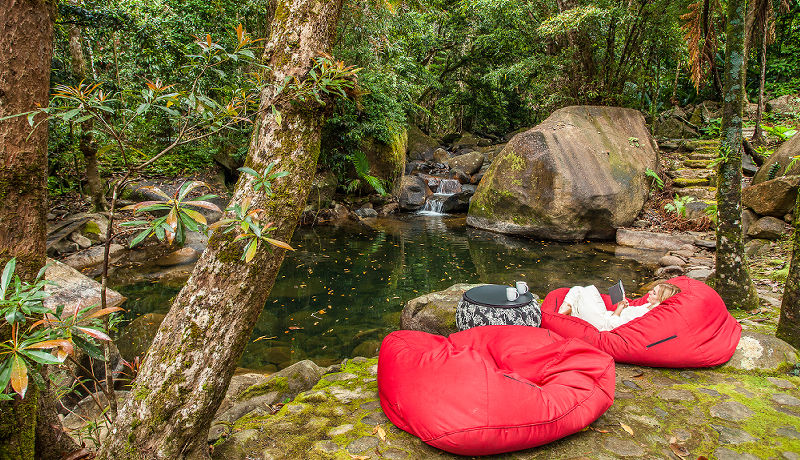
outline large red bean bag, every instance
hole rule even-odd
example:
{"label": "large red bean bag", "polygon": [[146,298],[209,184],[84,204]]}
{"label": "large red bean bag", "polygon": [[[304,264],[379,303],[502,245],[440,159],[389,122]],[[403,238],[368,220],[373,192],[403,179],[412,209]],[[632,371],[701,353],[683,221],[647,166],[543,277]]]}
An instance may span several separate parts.
{"label": "large red bean bag", "polygon": [[525,326],[482,326],[444,337],[417,331],[402,330],[389,334],[381,344],[378,365],[378,384],[381,406],[392,423],[434,447],[460,455],[488,455],[535,447],[580,431],[607,410],[613,402],[615,383],[615,367],[611,357],[579,340],[563,338],[547,330]]}
{"label": "large red bean bag", "polygon": [[[542,327],[554,331],[562,336],[579,338],[612,356],[618,362],[658,367],[705,367],[718,365],[727,362],[733,354],[740,340],[741,326],[729,313],[721,298],[713,289],[702,282],[686,277],[678,277],[667,281],[681,288],[681,292],[667,299],[644,315],[610,331],[601,332],[587,322],[573,316],[558,314],[558,309],[569,289],[563,288],[550,292],[542,303]],[[630,301],[631,305],[640,305],[647,302],[647,294],[642,298]],[[607,294],[602,296],[609,311],[614,309]]]}

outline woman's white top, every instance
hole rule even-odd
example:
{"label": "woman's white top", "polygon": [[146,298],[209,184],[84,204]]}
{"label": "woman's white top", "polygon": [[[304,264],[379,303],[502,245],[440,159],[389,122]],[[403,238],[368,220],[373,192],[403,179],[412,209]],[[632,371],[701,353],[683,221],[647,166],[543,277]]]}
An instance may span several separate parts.
{"label": "woman's white top", "polygon": [[604,302],[599,292],[595,286],[576,286],[570,289],[564,299],[562,306],[569,303],[572,307],[572,315],[580,318],[588,322],[601,331],[610,331],[634,319],[642,316],[651,310],[652,304],[648,303],[638,306],[629,306],[623,309],[619,315],[614,315],[612,311],[607,310]]}

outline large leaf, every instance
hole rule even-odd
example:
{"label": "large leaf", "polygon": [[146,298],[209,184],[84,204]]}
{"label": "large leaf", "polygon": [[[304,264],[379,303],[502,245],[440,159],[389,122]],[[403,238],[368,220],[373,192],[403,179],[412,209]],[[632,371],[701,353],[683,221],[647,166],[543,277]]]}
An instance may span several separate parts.
{"label": "large leaf", "polygon": [[16,259],[12,257],[6,264],[3,271],[2,276],[0,279],[0,300],[5,300],[5,294],[13,276],[14,271],[16,263]]}
{"label": "large leaf", "polygon": [[94,359],[101,361],[105,361],[104,355],[101,349],[94,344],[78,335],[73,335],[72,339],[79,348],[85,351],[88,355]]}
{"label": "large leaf", "polygon": [[221,210],[216,204],[206,201],[188,201],[183,204],[187,205],[199,207],[211,210],[218,212],[221,212]]}
{"label": "large leaf", "polygon": [[197,211],[196,211],[189,209],[185,209],[186,208],[182,209],[182,211],[193,220],[196,222],[202,223],[203,225],[207,225],[207,221],[204,215]]}
{"label": "large leaf", "polygon": [[248,263],[253,259],[256,253],[257,245],[257,239],[253,238],[249,244],[246,250],[245,255],[245,262]]}
{"label": "large leaf", "polygon": [[55,356],[47,352],[39,350],[32,350],[29,349],[21,351],[21,353],[32,360],[41,364],[59,364],[63,362],[63,360],[60,360]]}
{"label": "large leaf", "polygon": [[23,398],[24,398],[28,387],[28,383],[27,366],[23,359],[17,355],[13,356],[12,361],[10,379],[13,390]]}
{"label": "large leaf", "polygon": [[288,244],[282,241],[270,238],[264,238],[267,242],[274,246],[293,251],[296,250]]}
{"label": "large leaf", "polygon": [[168,195],[159,188],[154,186],[143,186],[136,189],[138,190],[142,189],[149,190],[164,198],[168,200],[170,199],[170,196]]}
{"label": "large leaf", "polygon": [[124,309],[120,307],[108,307],[97,311],[87,316],[82,320],[86,320],[101,317],[114,312],[120,311],[124,311]]}
{"label": "large leaf", "polygon": [[86,327],[75,327],[77,329],[93,338],[103,341],[111,341],[111,338],[104,332],[97,329]]}

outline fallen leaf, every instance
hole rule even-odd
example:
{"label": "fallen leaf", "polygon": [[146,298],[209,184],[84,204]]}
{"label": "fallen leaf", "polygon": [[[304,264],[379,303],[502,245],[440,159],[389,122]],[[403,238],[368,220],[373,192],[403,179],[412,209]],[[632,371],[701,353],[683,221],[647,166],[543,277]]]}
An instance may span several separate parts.
{"label": "fallen leaf", "polygon": [[609,433],[609,430],[598,428],[590,426],[589,429],[590,429],[596,432],[603,433]]}
{"label": "fallen leaf", "polygon": [[298,330],[303,329],[302,327],[294,326],[289,326],[288,329],[291,330]]}
{"label": "fallen leaf", "polygon": [[381,426],[377,426],[377,431],[378,437],[382,440],[380,441],[386,442],[386,435],[385,431]]}
{"label": "fallen leaf", "polygon": [[644,374],[645,373],[641,370],[637,370],[630,376],[633,378],[638,378],[643,376]]}
{"label": "fallen leaf", "polygon": [[621,422],[620,421],[620,426],[629,434],[632,436],[634,436],[634,432],[631,427]]}
{"label": "fallen leaf", "polygon": [[368,460],[369,458],[369,456],[362,456],[350,455],[351,459],[354,460]]}
{"label": "fallen leaf", "polygon": [[685,447],[678,444],[674,442],[671,442],[669,446],[673,453],[678,456],[682,458],[688,457],[689,453],[689,452]]}

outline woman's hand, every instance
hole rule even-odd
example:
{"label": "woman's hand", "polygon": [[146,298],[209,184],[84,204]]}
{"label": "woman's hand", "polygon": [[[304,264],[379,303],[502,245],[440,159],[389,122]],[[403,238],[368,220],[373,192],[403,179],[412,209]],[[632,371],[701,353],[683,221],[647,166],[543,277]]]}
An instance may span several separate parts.
{"label": "woman's hand", "polygon": [[618,303],[616,309],[613,313],[613,315],[618,316],[620,316],[622,311],[629,306],[629,303],[627,299],[624,299]]}

